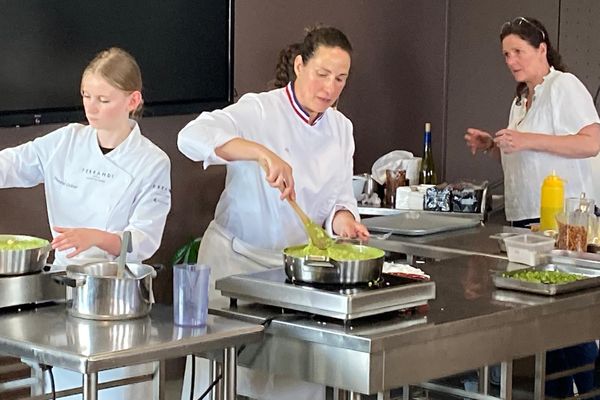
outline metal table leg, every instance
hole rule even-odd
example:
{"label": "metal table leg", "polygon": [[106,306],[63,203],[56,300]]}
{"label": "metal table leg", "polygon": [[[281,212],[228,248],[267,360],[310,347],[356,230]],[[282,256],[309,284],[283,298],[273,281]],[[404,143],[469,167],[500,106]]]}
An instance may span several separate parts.
{"label": "metal table leg", "polygon": [[[334,400],[360,400],[363,398],[362,394],[358,393],[348,390],[341,389],[337,389],[337,393],[334,393],[338,396],[334,396]],[[379,400],[379,394],[377,394],[378,398]]]}
{"label": "metal table leg", "polygon": [[45,372],[40,368],[39,364],[30,365],[31,369],[31,376],[37,383],[31,385],[31,396],[37,395],[41,395],[45,392],[44,387],[45,389]]}
{"label": "metal table leg", "polygon": [[98,400],[98,372],[83,374],[83,400]]}
{"label": "metal table leg", "polygon": [[512,400],[512,368],[513,366],[512,361],[506,361],[501,363],[501,370],[500,393],[500,398],[507,400]]}
{"label": "metal table leg", "polygon": [[535,364],[534,387],[534,400],[543,400],[545,395],[545,386],[546,364],[546,352],[535,353]]}
{"label": "metal table leg", "polygon": [[166,363],[164,360],[162,360],[153,363],[153,371],[154,371],[152,380],[153,388],[153,400],[165,400],[165,385]]}
{"label": "metal table leg", "polygon": [[223,400],[236,400],[236,382],[237,378],[236,373],[237,360],[236,347],[229,347],[224,349],[223,366],[223,379],[224,393]]}
{"label": "metal table leg", "polygon": [[223,398],[223,379],[222,375],[223,371],[222,365],[219,361],[215,360],[211,360],[209,371],[209,382],[214,382],[220,374],[221,378],[213,388],[211,392],[211,400],[219,400]]}
{"label": "metal table leg", "polygon": [[488,395],[489,393],[489,366],[485,366],[479,369],[479,390],[481,394]]}
{"label": "metal table leg", "polygon": [[377,395],[377,400],[391,400],[390,391],[386,391],[384,392],[378,392]]}

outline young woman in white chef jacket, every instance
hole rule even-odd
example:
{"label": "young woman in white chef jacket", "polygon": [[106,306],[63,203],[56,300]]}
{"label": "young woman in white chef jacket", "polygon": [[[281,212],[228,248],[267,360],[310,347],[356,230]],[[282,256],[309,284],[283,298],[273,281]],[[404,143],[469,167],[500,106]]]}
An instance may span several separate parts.
{"label": "young woman in white chef jacket", "polygon": [[[210,297],[212,304],[227,303],[215,290],[213,281],[233,274],[246,273],[282,266],[282,248],[308,241],[302,224],[284,198],[294,198],[312,220],[324,225],[330,232],[341,236],[367,238],[369,232],[360,222],[352,187],[354,145],[351,122],[340,112],[331,107],[341,94],[349,75],[352,48],[346,36],[336,28],[320,27],[308,32],[302,44],[301,54],[294,59],[295,80],[282,88],[263,93],[244,95],[237,103],[222,110],[203,113],[179,132],[178,145],[181,152],[194,161],[203,161],[204,168],[217,164],[225,164],[227,168],[226,184],[216,209],[215,217],[204,234],[197,261],[212,266]],[[270,377],[254,371],[240,371],[238,378],[238,392],[252,398],[268,399],[299,398],[324,399],[324,388],[320,385],[292,380],[284,376]],[[207,382],[196,381],[196,396],[204,392]],[[189,374],[186,374],[183,398],[189,398]],[[291,359],[289,368],[298,368]],[[267,175],[260,166],[267,166]]]}
{"label": "young woman in white chef jacket", "polygon": [[[540,21],[529,17],[518,17],[502,26],[500,35],[502,50],[506,64],[517,83],[516,95],[511,106],[508,127],[493,134],[474,128],[468,129],[465,139],[472,152],[483,151],[501,160],[504,173],[505,209],[507,219],[514,226],[525,226],[530,223],[539,222],[540,212],[540,190],[544,178],[553,171],[566,180],[565,197],[578,197],[582,191],[598,202],[600,198],[599,173],[598,167],[600,146],[600,121],[591,96],[580,80],[572,74],[566,72],[559,53],[552,45],[546,28]],[[594,363],[598,353],[597,342],[589,342],[546,352],[546,372],[550,374]],[[577,387],[579,396],[595,388],[594,371],[584,371],[574,375],[546,381],[546,395],[557,398],[573,397],[573,382]]]}
{"label": "young woman in white chef jacket", "polygon": [[[132,251],[127,258],[133,262],[140,262],[151,257],[159,247],[170,206],[170,160],[165,153],[141,134],[138,124],[129,117],[140,111],[143,103],[141,92],[142,82],[138,65],[131,55],[121,49],[112,48],[99,53],[84,71],[81,82],[81,93],[88,125],[73,123],[22,145],[0,151],[0,187],[30,187],[44,183],[49,221],[53,236],[52,246],[55,250],[55,265],[60,266],[112,259],[119,255],[122,231],[132,232]],[[100,399],[148,398],[152,385],[143,383],[129,387],[100,390]],[[58,390],[81,385],[81,374],[54,368]],[[144,365],[100,373],[100,381],[122,378],[130,372],[149,372],[149,365]]]}

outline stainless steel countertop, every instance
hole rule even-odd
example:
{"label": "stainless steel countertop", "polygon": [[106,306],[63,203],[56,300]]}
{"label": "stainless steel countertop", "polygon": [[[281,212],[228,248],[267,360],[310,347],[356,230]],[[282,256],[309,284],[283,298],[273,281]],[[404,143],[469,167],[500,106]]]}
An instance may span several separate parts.
{"label": "stainless steel countertop", "polygon": [[488,238],[491,235],[502,232],[531,232],[522,228],[514,228],[497,224],[487,224],[478,227],[415,237],[408,236],[394,235],[385,240],[369,239],[369,245],[391,252],[436,259],[444,259],[464,255],[480,255],[507,260],[507,254],[500,251],[497,240]]}
{"label": "stainless steel countertop", "polygon": [[106,369],[184,356],[189,354],[220,349],[258,341],[262,338],[262,326],[212,315],[209,315],[206,327],[198,328],[177,327],[173,323],[172,306],[156,305],[148,317],[123,321],[94,321],[68,316],[64,305],[43,306],[33,310],[0,314],[0,353],[83,373],[91,373]]}
{"label": "stainless steel countertop", "polygon": [[537,352],[594,339],[600,335],[600,289],[591,289],[555,297],[536,296],[494,289],[490,272],[515,266],[500,258],[473,255],[449,259],[420,266],[437,284],[436,299],[429,302],[429,308],[420,308],[414,315],[394,314],[354,321],[348,324],[301,314],[281,314],[281,310],[258,305],[242,305],[235,309],[221,308],[212,312],[256,323],[275,316],[283,320],[273,320],[265,332],[265,339],[260,344],[247,346],[238,359],[241,364],[275,373],[283,373],[302,379],[362,393],[376,393],[406,384],[416,383],[497,362],[530,355]]}

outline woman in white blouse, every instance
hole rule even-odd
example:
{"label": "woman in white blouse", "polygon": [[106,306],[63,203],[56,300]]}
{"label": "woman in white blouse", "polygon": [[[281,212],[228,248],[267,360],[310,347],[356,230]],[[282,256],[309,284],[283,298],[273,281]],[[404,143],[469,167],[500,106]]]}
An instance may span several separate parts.
{"label": "woman in white blouse", "polygon": [[[540,220],[540,190],[544,178],[554,170],[558,176],[566,179],[565,197],[578,197],[582,191],[600,201],[600,186],[597,178],[600,174],[593,166],[600,149],[600,121],[591,97],[584,85],[573,74],[566,73],[559,54],[550,43],[547,30],[540,22],[532,18],[519,17],[502,25],[500,37],[505,61],[517,84],[516,95],[511,107],[508,127],[497,132],[494,136],[478,129],[469,128],[464,138],[474,155],[478,149],[501,159],[504,173],[505,209],[507,220],[515,226],[524,226]],[[546,369],[548,374],[593,363],[598,353],[596,342],[590,342],[548,352]],[[546,382],[546,395],[561,398],[573,396],[573,379],[580,395],[594,389],[593,371],[588,371]]]}
{"label": "woman in white blouse", "polygon": [[590,94],[582,83],[573,75],[565,71],[559,53],[552,47],[546,30],[540,22],[531,18],[519,17],[503,25],[501,34],[502,48],[507,66],[518,83],[516,95],[511,107],[508,127],[497,132],[493,138],[489,133],[476,129],[468,129],[465,139],[472,152],[485,151],[502,161],[504,176],[506,218],[516,226],[523,226],[540,218],[540,189],[544,178],[554,170],[556,174],[566,180],[565,197],[579,197],[581,191],[600,202],[600,184],[594,187],[593,168],[594,158],[600,150],[600,121]]}

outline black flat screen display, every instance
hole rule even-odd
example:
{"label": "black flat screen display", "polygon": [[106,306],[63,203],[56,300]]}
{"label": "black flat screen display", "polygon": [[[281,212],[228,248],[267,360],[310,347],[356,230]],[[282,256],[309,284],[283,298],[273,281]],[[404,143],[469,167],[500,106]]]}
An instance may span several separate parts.
{"label": "black flat screen display", "polygon": [[231,0],[0,0],[0,126],[9,126],[83,120],[83,115],[79,88],[82,71],[96,53],[112,46],[122,47],[131,53],[139,63],[143,75],[145,115],[160,115],[195,112],[224,105],[231,101],[232,95],[232,35]]}

